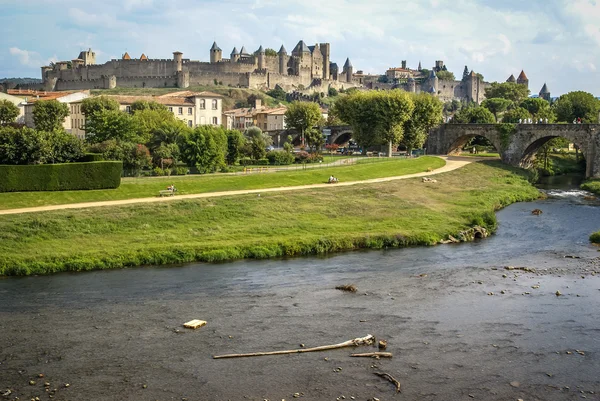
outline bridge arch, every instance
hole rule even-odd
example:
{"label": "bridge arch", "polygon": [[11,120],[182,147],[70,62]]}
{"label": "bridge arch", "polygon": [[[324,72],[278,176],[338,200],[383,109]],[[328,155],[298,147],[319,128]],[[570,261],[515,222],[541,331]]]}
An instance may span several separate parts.
{"label": "bridge arch", "polygon": [[587,153],[587,152],[583,143],[577,138],[571,138],[567,136],[551,135],[547,136],[543,136],[539,138],[533,138],[530,142],[525,144],[525,149],[522,155],[519,163],[521,167],[527,168],[531,167],[536,156],[537,151],[548,142],[556,138],[564,138],[568,140],[578,147],[581,151],[585,158]]}

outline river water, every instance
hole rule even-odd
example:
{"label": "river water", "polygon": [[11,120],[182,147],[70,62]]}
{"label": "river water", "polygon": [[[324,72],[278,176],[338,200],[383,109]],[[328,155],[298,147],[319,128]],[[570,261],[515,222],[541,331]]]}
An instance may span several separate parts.
{"label": "river water", "polygon": [[[577,179],[563,178],[571,182],[546,183],[546,200],[512,205],[497,213],[500,227],[495,236],[471,243],[419,248],[351,252],[333,256],[120,270],[0,280],[0,394],[10,389],[9,399],[53,395],[53,399],[128,400],[276,400],[302,398],[309,400],[366,399],[452,400],[467,399],[498,400],[543,400],[600,399],[600,265],[598,248],[589,244],[588,235],[600,228],[600,203],[577,189]],[[301,348],[341,342],[370,333],[387,340],[393,359],[350,358],[351,349],[283,356],[214,360],[211,355]],[[372,372],[387,372],[402,383],[402,395],[395,395],[393,386]],[[207,326],[195,331],[182,329],[182,323],[195,318],[209,321]],[[356,294],[334,290],[337,285],[353,283],[359,288]],[[535,271],[507,270],[504,266],[526,267]],[[543,210],[540,216],[530,214],[536,208]],[[366,346],[357,352],[375,351]]]}

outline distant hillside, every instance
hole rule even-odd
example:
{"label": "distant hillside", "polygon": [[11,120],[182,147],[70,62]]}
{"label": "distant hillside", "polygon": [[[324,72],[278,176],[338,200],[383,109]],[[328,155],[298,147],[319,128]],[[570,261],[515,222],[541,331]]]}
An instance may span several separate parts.
{"label": "distant hillside", "polygon": [[180,91],[192,91],[196,92],[207,91],[213,92],[224,96],[223,103],[223,111],[237,108],[254,106],[254,98],[258,97],[262,99],[264,105],[273,107],[281,103],[286,103],[272,97],[261,91],[252,89],[240,88],[234,88],[222,86],[196,86],[183,89],[181,88],[127,88],[99,89],[91,90],[92,95],[163,95],[169,93]]}
{"label": "distant hillside", "polygon": [[43,81],[41,79],[35,78],[3,78],[1,79],[0,80],[0,84],[7,82],[13,84],[13,85],[28,84],[32,83],[35,84],[40,83]]}

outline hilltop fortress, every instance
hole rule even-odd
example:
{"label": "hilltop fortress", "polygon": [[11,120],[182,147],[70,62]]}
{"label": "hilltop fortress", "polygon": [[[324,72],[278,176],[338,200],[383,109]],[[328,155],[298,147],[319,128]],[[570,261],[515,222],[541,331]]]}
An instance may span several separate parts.
{"label": "hilltop fortress", "polygon": [[173,59],[149,59],[143,53],[139,59],[133,59],[126,53],[119,59],[114,59],[103,64],[96,64],[95,54],[91,49],[81,52],[78,58],[68,61],[57,62],[52,66],[41,67],[42,81],[41,89],[48,90],[107,89],[118,87],[174,87],[185,88],[198,85],[221,85],[259,89],[271,89],[278,85],[287,90],[312,87],[318,88],[331,86],[348,88],[361,85],[353,77],[353,68],[348,58],[340,72],[336,63],[330,62],[330,43],[323,43],[308,47],[301,39],[289,56],[283,44],[277,53],[271,50],[267,52],[262,46],[251,55],[243,46],[240,50],[233,49],[228,60],[222,57],[222,51],[215,42],[210,49],[210,62],[204,62],[185,59],[181,52],[173,52]]}

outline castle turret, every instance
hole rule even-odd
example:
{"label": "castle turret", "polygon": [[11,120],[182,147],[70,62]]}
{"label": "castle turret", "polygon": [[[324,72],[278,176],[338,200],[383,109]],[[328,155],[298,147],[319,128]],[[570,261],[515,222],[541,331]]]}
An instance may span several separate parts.
{"label": "castle turret", "polygon": [[241,58],[245,58],[250,57],[250,55],[246,50],[244,46],[242,46],[240,52],[240,56]]}
{"label": "castle turret", "polygon": [[283,75],[287,75],[287,71],[286,66],[287,62],[287,52],[284,46],[282,45],[278,53],[279,59],[279,73]]}
{"label": "castle turret", "polygon": [[435,69],[432,69],[429,76],[428,81],[429,85],[434,89],[435,93],[437,93],[439,86],[439,79],[436,74],[435,71]]}
{"label": "castle turret", "polygon": [[218,46],[215,41],[212,46],[210,50],[210,63],[217,63],[221,61],[222,59],[222,51]]}
{"label": "castle turret", "polygon": [[410,77],[408,79],[408,92],[415,93],[416,93],[416,82],[414,78]]}
{"label": "castle turret", "polygon": [[484,95],[483,90],[483,86],[478,75],[472,70],[465,81],[467,89],[467,97],[469,101],[472,101],[479,105],[483,99]]}
{"label": "castle turret", "polygon": [[52,67],[48,66],[42,66],[41,69],[42,82],[45,83],[47,78],[48,72],[52,71]]}
{"label": "castle turret", "polygon": [[174,51],[176,52],[173,52],[173,58],[175,65],[176,71],[181,71],[183,70],[182,66],[183,62],[183,56],[182,58],[183,53],[178,51]]}
{"label": "castle turret", "polygon": [[292,52],[292,56],[300,57],[301,58],[305,56],[306,55],[310,55],[310,50],[303,40],[300,40]]}
{"label": "castle turret", "polygon": [[544,99],[549,102],[550,102],[551,98],[551,95],[546,84],[545,82],[539,93],[539,97]]}
{"label": "castle turret", "polygon": [[321,52],[323,57],[323,74],[322,74],[324,79],[330,79],[330,44],[328,43],[321,43],[319,46]]}
{"label": "castle turret", "polygon": [[506,82],[512,83],[516,83],[516,80],[513,74],[511,74],[509,78],[508,78]]}
{"label": "castle turret", "polygon": [[343,74],[345,74],[346,82],[352,82],[353,71],[353,67],[349,59],[348,57],[343,67]]}
{"label": "castle turret", "polygon": [[407,61],[406,60],[402,60],[401,63],[401,67],[402,69],[406,69],[407,63]]}
{"label": "castle turret", "polygon": [[83,51],[79,53],[78,59],[82,59],[84,61],[84,65],[86,66],[94,64],[96,64],[95,53],[89,47],[88,51]]}
{"label": "castle turret", "polygon": [[261,70],[266,69],[266,54],[264,49],[262,45],[261,45],[257,51],[258,57],[258,69]]}
{"label": "castle turret", "polygon": [[230,57],[230,61],[231,63],[235,63],[239,60],[240,56],[240,52],[238,51],[236,47],[234,47],[231,53]]}
{"label": "castle turret", "polygon": [[421,62],[419,61],[418,67],[418,71],[421,71],[422,69]]}
{"label": "castle turret", "polygon": [[526,75],[523,70],[522,70],[518,78],[517,79],[517,84],[520,84],[526,86],[528,89],[529,83],[529,81]]}
{"label": "castle turret", "polygon": [[436,72],[442,71],[444,66],[444,62],[441,60],[436,60],[435,63],[435,68],[434,68]]}
{"label": "castle turret", "polygon": [[84,65],[84,60],[80,59],[73,59],[71,62],[72,69],[76,69]]}

